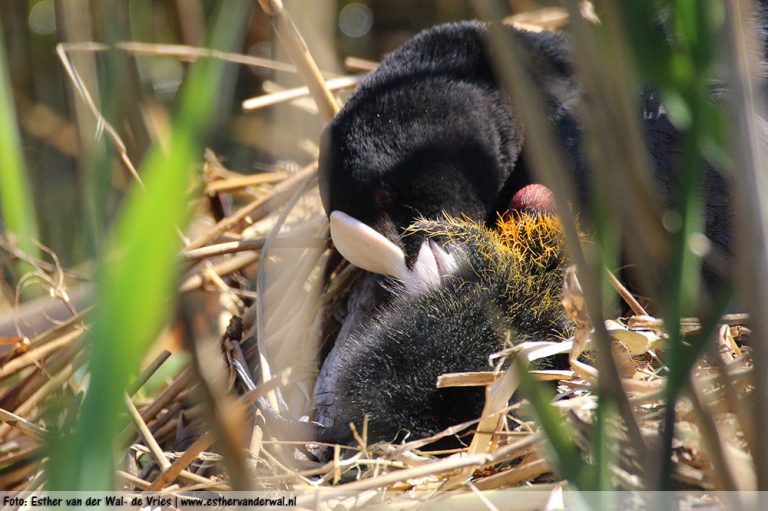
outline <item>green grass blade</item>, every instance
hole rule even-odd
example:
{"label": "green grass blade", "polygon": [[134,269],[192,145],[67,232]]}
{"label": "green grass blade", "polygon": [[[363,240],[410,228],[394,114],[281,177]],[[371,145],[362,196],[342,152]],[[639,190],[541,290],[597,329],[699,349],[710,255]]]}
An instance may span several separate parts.
{"label": "green grass blade", "polygon": [[3,34],[0,29],[0,211],[2,215],[3,229],[6,233],[14,232],[19,248],[33,256],[39,255],[39,251],[33,242],[38,240],[37,222],[29,183],[27,179],[24,161],[22,156],[20,139],[16,123],[16,119]]}
{"label": "green grass blade", "polygon": [[554,467],[561,476],[571,482],[581,491],[589,491],[597,489],[595,485],[597,478],[593,467],[587,464],[574,440],[574,435],[569,426],[551,404],[553,397],[552,392],[544,385],[534,380],[533,376],[529,373],[527,363],[517,356],[515,362],[518,366],[518,372],[520,376],[520,390],[529,401],[533,409],[539,424],[547,439],[551,457],[554,461]]}
{"label": "green grass blade", "polygon": [[[733,100],[729,102],[729,141],[734,163],[734,185],[736,212],[737,263],[741,302],[751,314],[752,338],[759,341],[753,343],[751,357],[754,367],[754,397],[749,404],[754,408],[749,425],[742,418],[742,427],[751,443],[750,447],[757,475],[758,489],[768,490],[768,446],[758,433],[763,430],[768,419],[768,348],[764,341],[768,335],[768,293],[768,185],[766,181],[766,157],[763,121],[766,117],[765,78],[761,71],[765,55],[760,55],[752,49],[764,27],[751,25],[750,2],[729,2],[726,6],[726,28],[721,42],[726,49],[726,71]],[[763,497],[756,503],[757,507],[765,508],[768,498]]]}
{"label": "green grass blade", "polygon": [[[665,417],[660,453],[661,467],[657,472],[656,489],[668,489],[671,483],[671,448],[675,419],[674,406],[697,356],[703,349],[706,337],[691,348],[684,346],[678,325],[682,316],[697,312],[700,296],[701,256],[692,249],[691,238],[704,230],[704,197],[702,184],[706,159],[723,155],[724,124],[722,116],[710,98],[710,82],[716,63],[715,37],[722,22],[723,8],[721,3],[709,0],[678,0],[660,5],[648,2],[631,2],[624,11],[624,22],[640,75],[660,90],[670,117],[681,132],[680,189],[674,209],[678,224],[670,234],[672,240],[664,296],[660,297],[668,338],[667,362],[669,369],[665,395],[667,410]],[[707,329],[715,329],[723,304],[719,302],[704,312]],[[662,25],[671,33],[671,37],[648,38],[648,32],[661,30]],[[708,337],[711,330],[702,333]]]}
{"label": "green grass blade", "polygon": [[[98,309],[89,337],[91,353],[89,366],[90,382],[75,431],[70,435],[62,434],[49,443],[50,458],[47,467],[50,490],[106,490],[114,488],[114,452],[116,438],[123,425],[123,394],[142,357],[158,333],[173,307],[173,297],[178,275],[177,255],[181,245],[176,229],[184,226],[189,212],[185,193],[192,181],[195,164],[203,151],[203,138],[213,113],[225,63],[212,59],[198,62],[193,66],[180,94],[168,152],[164,154],[158,146],[152,148],[140,170],[147,189],[133,188],[108,243],[108,250],[99,270]],[[247,19],[249,1],[222,2],[213,27],[210,46],[220,50],[232,50],[242,32],[240,28]]]}
{"label": "green grass blade", "polygon": [[595,490],[602,492],[613,491],[611,474],[612,474],[611,468],[616,462],[615,455],[616,443],[611,434],[610,424],[615,424],[616,414],[615,404],[613,400],[604,398],[600,393],[598,396],[598,406],[596,410],[595,428],[593,435],[591,452],[593,453],[595,479],[594,484]]}
{"label": "green grass blade", "polygon": [[646,448],[638,425],[627,397],[623,392],[618,373],[612,360],[610,348],[611,341],[600,320],[603,314],[605,282],[603,278],[602,259],[615,259],[616,250],[609,247],[615,238],[609,227],[601,231],[606,248],[602,251],[594,245],[582,246],[576,222],[570,208],[561,206],[579,203],[573,177],[568,172],[561,146],[554,138],[547,120],[543,101],[537,87],[530,78],[524,65],[526,56],[509,37],[498,22],[501,18],[498,2],[491,0],[475,0],[475,6],[481,18],[497,22],[490,26],[491,53],[494,57],[502,83],[511,97],[516,110],[526,127],[526,145],[532,170],[552,191],[557,203],[562,209],[558,211],[563,223],[569,256],[579,269],[579,279],[583,288],[589,313],[595,323],[597,343],[601,346],[598,352],[598,365],[600,372],[600,383],[605,395],[615,400],[618,409],[627,426],[633,447],[641,458],[645,458]]}

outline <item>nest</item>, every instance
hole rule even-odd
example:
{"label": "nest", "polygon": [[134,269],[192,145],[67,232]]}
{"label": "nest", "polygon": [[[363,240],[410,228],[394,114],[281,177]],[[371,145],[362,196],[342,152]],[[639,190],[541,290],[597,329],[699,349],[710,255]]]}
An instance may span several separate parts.
{"label": "nest", "polygon": [[[141,388],[175,358],[164,352],[148,363],[129,391],[128,408],[132,423],[121,437],[124,450],[118,475],[122,489],[168,491],[197,490],[221,491],[233,488],[220,443],[212,449],[218,435],[229,435],[254,488],[275,491],[311,491],[329,499],[343,498],[346,492],[370,490],[372,500],[460,498],[447,490],[484,491],[525,487],[549,491],[562,483],[545,455],[547,438],[539,428],[527,400],[509,402],[516,389],[517,367],[487,372],[443,375],[436,386],[486,386],[486,401],[482,417],[427,439],[416,439],[400,445],[368,443],[365,423],[357,429],[357,446],[333,446],[333,460],[323,464],[311,460],[312,442],[300,417],[309,413],[311,391],[320,349],[318,324],[348,300],[351,267],[341,264],[325,284],[321,279],[328,251],[324,240],[325,223],[314,188],[304,193],[301,205],[286,221],[284,229],[299,236],[280,235],[243,242],[249,251],[236,254],[221,254],[231,249],[231,241],[207,246],[206,264],[192,266],[181,286],[221,286],[228,274],[252,270],[267,245],[272,244],[272,264],[265,265],[267,298],[277,285],[282,299],[265,301],[265,320],[278,319],[266,331],[262,357],[253,334],[258,330],[254,310],[238,307],[238,295],[248,290],[226,288],[219,299],[228,326],[216,345],[194,347],[206,368],[186,361],[146,391]],[[45,403],[64,392],[76,394],[88,384],[72,377],[84,365],[83,340],[89,312],[85,310],[31,340],[18,340],[14,350],[3,358],[0,374],[3,385],[0,433],[3,471],[0,480],[3,489],[37,489],[43,481],[41,468],[46,432],[40,425]],[[721,488],[712,449],[733,467],[745,467],[738,461],[749,457],[746,439],[735,428],[740,410],[732,410],[728,403],[741,403],[749,392],[750,360],[745,315],[724,316],[718,337],[719,352],[700,360],[691,379],[691,393],[677,403],[673,477],[689,489]],[[530,361],[557,353],[570,353],[571,370],[533,370],[536,379],[556,382],[558,395],[553,405],[571,425],[577,444],[587,449],[596,416],[598,370],[589,349],[597,342],[577,285],[565,289],[564,304],[577,328],[573,338],[560,342],[527,342],[497,356],[525,355]],[[642,314],[606,323],[622,385],[644,439],[657,438],[665,406],[663,366],[666,335],[662,321]],[[636,474],[641,461],[627,433],[613,439],[617,457],[613,473],[622,488],[637,489],[644,487]],[[463,432],[468,447],[451,452],[433,452],[422,450],[431,440]],[[254,189],[255,202],[269,202],[297,181],[295,175]],[[680,325],[684,339],[695,335],[701,325],[689,318]],[[192,248],[184,256],[189,260],[199,260],[202,250]],[[274,216],[255,228],[274,231]],[[293,321],[299,326],[295,336],[281,328]],[[302,255],[280,259],[279,254],[301,251]],[[232,176],[211,181],[221,187]],[[304,349],[309,355],[305,361],[295,359]],[[243,449],[243,431],[247,432],[249,448]],[[279,405],[275,402],[274,390],[281,389]],[[271,408],[274,416],[265,415],[263,408]],[[262,253],[251,251],[260,244]]]}

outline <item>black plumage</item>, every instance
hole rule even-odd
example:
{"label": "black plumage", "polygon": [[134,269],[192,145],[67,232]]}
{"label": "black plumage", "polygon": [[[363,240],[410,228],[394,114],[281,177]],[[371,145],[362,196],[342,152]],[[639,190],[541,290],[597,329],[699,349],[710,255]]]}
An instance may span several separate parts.
{"label": "black plumage", "polygon": [[[488,356],[505,347],[505,338],[514,343],[534,339],[557,339],[567,336],[571,325],[564,312],[559,299],[566,262],[559,223],[553,217],[527,214],[513,217],[501,224],[500,232],[490,231],[478,224],[449,220],[417,222],[411,229],[433,239],[447,240],[446,250],[458,261],[455,271],[443,278],[441,284],[417,295],[401,292],[359,330],[336,347],[323,366],[320,377],[323,383],[316,391],[318,438],[323,441],[349,443],[354,442],[349,423],[353,421],[360,429],[364,415],[369,415],[368,438],[372,441],[398,441],[432,435],[450,426],[479,417],[484,401],[482,387],[435,389],[438,376],[445,373],[490,370]],[[440,446],[457,444],[451,437]]]}
{"label": "black plumage", "polygon": [[[485,44],[487,26],[478,22],[461,22],[437,26],[420,33],[384,59],[378,69],[366,78],[322,135],[319,173],[321,194],[326,212],[341,211],[377,230],[404,250],[406,263],[410,269],[418,255],[423,239],[421,235],[402,237],[403,232],[418,217],[435,219],[444,212],[492,224],[497,214],[512,205],[531,203],[538,209],[552,211],[555,206],[525,195],[534,181],[525,158],[525,131],[496,79]],[[544,96],[549,119],[566,159],[567,171],[574,177],[582,204],[589,199],[590,178],[582,141],[584,132],[574,112],[589,103],[573,74],[568,36],[550,33],[531,33],[508,27],[509,31],[532,57],[527,68]],[[651,89],[638,96],[638,110],[662,207],[673,207],[679,185],[680,135]],[[731,226],[732,206],[728,183],[717,170],[706,164],[703,186],[706,198],[705,234],[725,255],[730,253],[732,244]]]}
{"label": "black plumage", "polygon": [[[506,208],[513,191],[527,183],[526,169],[517,168],[523,141],[520,126],[511,111],[507,97],[499,88],[486,50],[484,25],[478,22],[463,22],[438,26],[417,35],[383,60],[379,68],[365,79],[343,108],[325,129],[322,137],[319,174],[321,195],[327,212],[342,211],[374,228],[404,248],[409,266],[414,262],[423,236],[399,237],[416,217],[436,218],[443,213],[466,216],[492,225],[497,212]],[[537,67],[540,74],[568,89],[571,77],[558,35],[516,32],[531,50],[542,56]]]}

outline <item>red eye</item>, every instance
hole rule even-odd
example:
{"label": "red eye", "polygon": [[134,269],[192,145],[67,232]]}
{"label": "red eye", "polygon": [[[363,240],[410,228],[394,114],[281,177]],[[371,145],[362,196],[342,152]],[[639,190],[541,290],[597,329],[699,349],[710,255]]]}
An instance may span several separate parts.
{"label": "red eye", "polygon": [[382,211],[390,211],[395,206],[396,200],[396,196],[394,192],[391,188],[384,186],[386,187],[377,188],[373,193],[373,197],[377,208]]}

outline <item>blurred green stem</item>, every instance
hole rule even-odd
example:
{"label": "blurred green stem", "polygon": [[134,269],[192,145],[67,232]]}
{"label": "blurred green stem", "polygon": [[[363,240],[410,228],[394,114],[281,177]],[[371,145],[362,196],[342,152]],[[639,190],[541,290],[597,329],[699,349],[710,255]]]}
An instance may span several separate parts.
{"label": "blurred green stem", "polygon": [[[185,226],[190,210],[184,190],[190,189],[197,161],[202,157],[205,137],[215,111],[216,99],[226,64],[221,60],[203,59],[193,65],[179,94],[167,152],[156,144],[141,164],[146,189],[133,186],[109,238],[108,249],[99,269],[98,306],[88,338],[90,343],[89,384],[74,432],[65,431],[52,437],[48,443],[49,460],[47,472],[50,490],[109,490],[115,488],[114,449],[124,422],[123,395],[141,360],[171,313],[178,276],[179,229]],[[236,45],[243,32],[251,4],[248,0],[221,2],[213,19],[209,42],[211,48],[228,51]]]}
{"label": "blurred green stem", "polygon": [[[39,258],[40,252],[34,242],[39,239],[35,209],[21,150],[21,143],[16,122],[16,112],[14,106],[3,32],[0,27],[0,202],[2,217],[2,224],[0,224],[0,233],[4,235],[11,233],[15,234],[17,246],[32,257]],[[28,264],[20,263],[17,268],[19,274],[32,270]]]}
{"label": "blurred green stem", "polygon": [[768,498],[764,493],[768,488],[768,444],[759,436],[768,423],[768,319],[768,203],[768,176],[766,172],[765,128],[766,110],[765,100],[766,90],[765,77],[762,72],[765,63],[764,44],[759,35],[764,26],[754,27],[752,22],[754,2],[733,0],[726,3],[726,21],[723,42],[727,50],[725,62],[732,99],[729,103],[731,152],[734,158],[734,202],[737,208],[736,223],[739,257],[736,265],[739,273],[740,298],[751,314],[752,344],[752,360],[754,364],[754,400],[752,411],[752,427],[742,426],[756,436],[750,446],[757,474],[757,489],[761,491],[756,507],[762,509],[768,508]]}
{"label": "blurred green stem", "polygon": [[[611,350],[611,340],[602,322],[604,284],[601,253],[592,254],[593,248],[582,246],[574,215],[567,205],[579,203],[573,177],[567,173],[568,165],[547,121],[548,117],[540,94],[530,77],[526,65],[530,57],[521,51],[500,23],[501,16],[498,2],[494,0],[476,0],[475,5],[480,17],[494,22],[489,26],[491,42],[491,54],[502,82],[526,128],[527,151],[536,174],[553,192],[564,229],[570,259],[579,267],[579,278],[583,288],[589,314],[592,320],[598,345],[598,368],[600,372],[600,390],[615,403],[627,427],[632,446],[643,461],[647,452],[636,420],[620,381]],[[590,473],[572,472],[576,484],[582,483],[581,489],[590,489],[597,479]],[[576,466],[572,452],[564,446],[564,450],[555,454],[561,464]]]}

